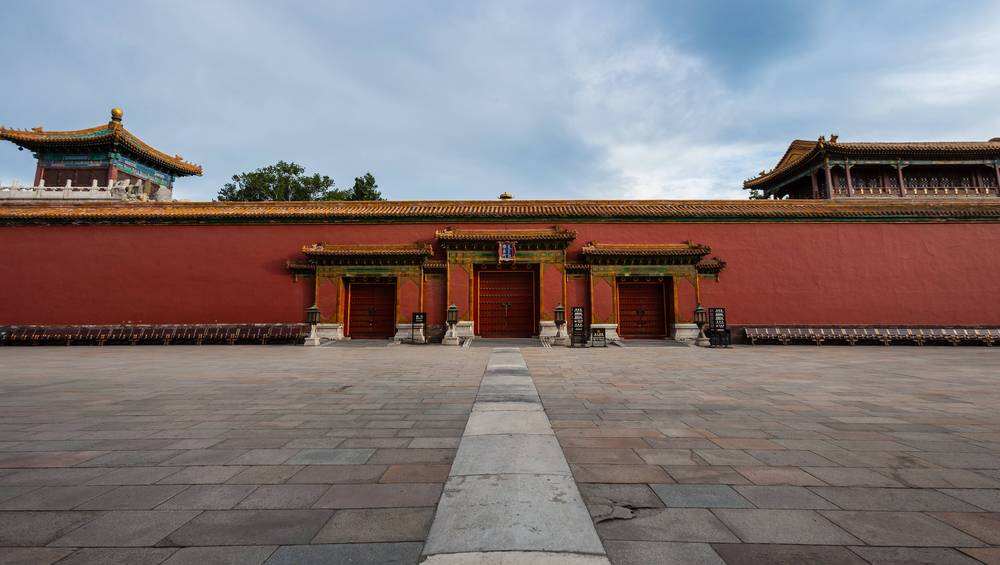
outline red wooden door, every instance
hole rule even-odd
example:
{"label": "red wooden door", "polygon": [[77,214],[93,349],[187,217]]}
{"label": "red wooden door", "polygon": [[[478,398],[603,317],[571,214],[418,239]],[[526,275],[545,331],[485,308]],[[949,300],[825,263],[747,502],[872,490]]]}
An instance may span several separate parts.
{"label": "red wooden door", "polygon": [[665,285],[661,282],[618,282],[619,320],[618,332],[624,338],[663,338],[667,336],[664,293]]}
{"label": "red wooden door", "polygon": [[348,335],[353,339],[378,339],[391,338],[395,333],[395,283],[351,283],[349,287],[349,320]]}
{"label": "red wooden door", "polygon": [[484,271],[479,274],[478,326],[480,336],[487,338],[498,338],[531,337],[535,334],[534,299],[534,277],[532,272],[520,271]]}

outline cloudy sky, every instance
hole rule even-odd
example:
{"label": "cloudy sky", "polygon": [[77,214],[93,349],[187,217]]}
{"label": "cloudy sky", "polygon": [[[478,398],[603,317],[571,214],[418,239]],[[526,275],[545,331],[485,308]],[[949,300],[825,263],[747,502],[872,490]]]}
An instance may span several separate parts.
{"label": "cloudy sky", "polygon": [[[112,106],[124,107],[126,127],[157,148],[203,165],[206,175],[177,182],[175,197],[209,201],[231,175],[286,159],[334,178],[341,187],[369,169],[391,199],[493,198],[504,190],[520,198],[743,198],[742,180],[774,165],[792,139],[839,133],[842,140],[986,139],[1000,135],[1000,1],[894,1],[597,1],[249,2],[48,1],[8,3],[4,8],[5,51],[0,64],[0,123],[8,126],[76,129],[104,123]],[[0,182],[31,180],[35,166],[31,154],[0,144]]]}

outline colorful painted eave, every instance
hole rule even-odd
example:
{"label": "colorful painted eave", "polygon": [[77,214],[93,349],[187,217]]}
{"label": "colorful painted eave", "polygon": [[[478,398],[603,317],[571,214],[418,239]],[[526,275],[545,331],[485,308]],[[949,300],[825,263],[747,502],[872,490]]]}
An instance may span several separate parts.
{"label": "colorful painted eave", "polygon": [[121,123],[113,119],[107,124],[81,130],[67,131],[45,131],[41,128],[19,129],[0,127],[0,139],[10,141],[21,147],[37,152],[41,150],[59,148],[88,148],[105,145],[112,145],[161,167],[175,176],[201,176],[203,171],[201,166],[186,161],[178,155],[171,156],[150,146],[123,127]]}
{"label": "colorful painted eave", "polygon": [[850,142],[828,141],[821,137],[818,141],[794,140],[776,166],[771,171],[762,171],[759,175],[744,182],[744,189],[757,188],[778,181],[795,172],[821,154],[835,158],[872,159],[943,158],[959,158],[964,156],[988,159],[1000,159],[1000,138],[994,138],[988,141],[944,142]]}
{"label": "colorful painted eave", "polygon": [[957,199],[864,201],[852,200],[701,200],[582,200],[442,201],[273,202],[261,203],[201,202],[101,202],[97,203],[35,202],[0,204],[0,224],[223,224],[437,222],[456,221],[482,223],[525,223],[582,221],[605,222],[770,222],[774,221],[887,222],[930,222],[953,221],[1000,222],[1000,198],[968,200]]}
{"label": "colorful painted eave", "polygon": [[308,256],[404,256],[429,257],[433,255],[433,248],[428,244],[338,244],[319,243],[303,246],[302,253]]}
{"label": "colorful painted eave", "polygon": [[614,244],[592,243],[581,248],[581,254],[585,256],[625,256],[646,257],[653,256],[702,257],[712,251],[708,246],[690,243],[684,244]]}

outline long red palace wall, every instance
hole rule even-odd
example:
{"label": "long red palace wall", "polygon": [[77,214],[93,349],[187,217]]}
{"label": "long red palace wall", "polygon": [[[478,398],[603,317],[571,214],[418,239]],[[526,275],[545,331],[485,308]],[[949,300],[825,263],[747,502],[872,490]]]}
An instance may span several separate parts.
{"label": "long red palace wall", "polygon": [[[304,320],[304,309],[313,302],[313,280],[293,280],[286,270],[286,260],[300,257],[301,245],[321,241],[341,243],[435,243],[434,233],[446,225],[385,223],[366,225],[65,225],[0,227],[3,260],[0,264],[0,324],[110,324],[125,323],[297,322]],[[756,222],[752,223],[609,223],[563,224],[579,233],[568,251],[573,261],[584,243],[677,243],[690,240],[711,246],[712,254],[728,262],[719,282],[702,282],[703,304],[728,307],[730,324],[899,324],[1000,325],[1000,223],[806,223]],[[434,323],[443,320],[444,281],[437,279],[425,286],[425,307]],[[683,310],[693,301],[688,282],[678,282]],[[571,303],[586,292],[571,283],[579,278],[571,275],[568,291]],[[456,227],[498,229],[499,224],[450,224]],[[510,229],[550,226],[550,224],[509,224]],[[546,287],[552,277],[546,270]]]}

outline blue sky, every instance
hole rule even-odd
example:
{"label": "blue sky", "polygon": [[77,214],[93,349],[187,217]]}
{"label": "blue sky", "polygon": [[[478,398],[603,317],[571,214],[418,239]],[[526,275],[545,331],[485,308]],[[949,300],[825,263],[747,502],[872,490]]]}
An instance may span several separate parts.
{"label": "blue sky", "polygon": [[[391,199],[490,199],[505,190],[520,198],[745,198],[741,180],[774,165],[792,139],[839,133],[842,140],[983,140],[1000,135],[1000,2],[738,1],[632,2],[600,1],[402,2],[74,2],[13,2],[4,7],[5,52],[0,65],[0,123],[8,126],[77,129],[105,122],[112,105],[125,108],[124,125],[155,147],[203,165],[205,176],[178,180],[174,197],[209,201],[230,176],[284,159],[333,177],[341,187],[369,169]],[[0,146],[0,183],[32,180],[34,160],[6,142]]]}

